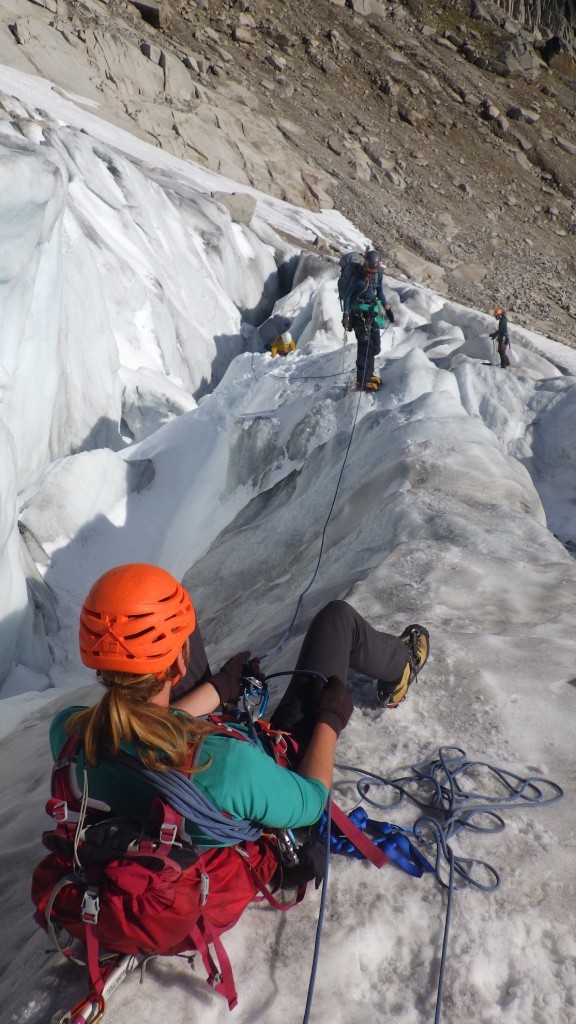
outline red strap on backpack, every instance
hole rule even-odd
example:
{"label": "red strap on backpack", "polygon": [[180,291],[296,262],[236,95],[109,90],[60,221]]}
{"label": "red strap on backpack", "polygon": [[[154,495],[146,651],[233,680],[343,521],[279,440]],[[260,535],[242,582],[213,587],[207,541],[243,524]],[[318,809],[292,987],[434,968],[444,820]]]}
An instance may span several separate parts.
{"label": "red strap on backpack", "polygon": [[[234,847],[235,851],[242,857],[250,871],[260,893],[273,909],[283,911],[287,911],[298,905],[303,900],[307,886],[305,882],[297,888],[296,899],[289,903],[283,903],[277,900],[260,874],[245,856],[241,847]],[[267,839],[269,847],[271,844]]]}
{"label": "red strap on backpack", "polygon": [[[234,1009],[238,1001],[231,964],[218,932],[212,928],[209,922],[202,915],[189,933],[196,949],[200,954],[208,976],[208,983],[212,985],[213,989],[226,998],[230,1010]],[[218,961],[217,965],[210,952],[208,942],[213,945]]]}

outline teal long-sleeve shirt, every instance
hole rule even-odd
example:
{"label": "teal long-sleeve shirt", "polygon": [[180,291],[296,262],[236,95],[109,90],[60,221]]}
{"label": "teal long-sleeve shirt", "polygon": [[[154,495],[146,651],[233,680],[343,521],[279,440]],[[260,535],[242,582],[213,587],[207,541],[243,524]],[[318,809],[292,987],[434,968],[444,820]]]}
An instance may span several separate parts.
{"label": "teal long-sleeve shirt", "polygon": [[382,272],[372,275],[364,275],[361,267],[356,274],[352,276],[343,298],[343,311],[347,312],[362,304],[374,304],[379,300],[384,307],[388,304],[383,291],[383,276]]}
{"label": "teal long-sleeve shirt", "polygon": [[[200,765],[212,760],[206,769],[192,775],[199,790],[220,810],[226,812],[236,820],[248,819],[267,828],[296,828],[313,824],[320,818],[328,796],[327,788],[320,780],[303,777],[278,765],[262,747],[214,733],[203,738],[200,756]],[[142,824],[146,823],[155,792],[147,781],[120,764],[102,761],[95,768],[87,767],[89,797],[106,802],[117,815],[135,818]],[[56,760],[66,741],[65,723],[74,712],[85,709],[72,706],[56,715],[50,726],[50,741],[52,756]],[[186,821],[186,829],[192,840],[202,846],[218,845],[201,833],[193,821]],[[81,753],[77,767],[78,786],[82,788],[84,760]],[[125,746],[126,753],[136,754],[135,747]],[[234,726],[237,730],[246,733],[246,728]]]}
{"label": "teal long-sleeve shirt", "polygon": [[498,327],[496,331],[492,333],[491,337],[495,339],[500,343],[509,344],[510,338],[508,328],[508,321],[506,315],[502,314],[498,319]]}

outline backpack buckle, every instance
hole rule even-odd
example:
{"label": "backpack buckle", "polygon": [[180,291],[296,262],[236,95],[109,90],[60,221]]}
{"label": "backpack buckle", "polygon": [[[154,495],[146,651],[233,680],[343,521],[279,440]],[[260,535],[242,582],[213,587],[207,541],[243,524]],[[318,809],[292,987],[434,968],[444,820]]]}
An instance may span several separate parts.
{"label": "backpack buckle", "polygon": [[88,924],[95,925],[97,924],[100,908],[98,890],[96,887],[88,887],[84,894],[81,906],[81,917],[83,922]]}
{"label": "backpack buckle", "polygon": [[68,820],[68,816],[67,801],[62,799],[50,798],[47,802],[45,807],[46,813],[58,822],[64,822]]}
{"label": "backpack buckle", "polygon": [[175,844],[177,838],[178,828],[176,824],[170,824],[164,821],[160,827],[159,834],[160,844],[172,846]]}
{"label": "backpack buckle", "polygon": [[277,753],[281,756],[285,756],[288,751],[288,745],[287,741],[284,736],[280,733],[278,733],[275,738],[274,743],[275,748]]}

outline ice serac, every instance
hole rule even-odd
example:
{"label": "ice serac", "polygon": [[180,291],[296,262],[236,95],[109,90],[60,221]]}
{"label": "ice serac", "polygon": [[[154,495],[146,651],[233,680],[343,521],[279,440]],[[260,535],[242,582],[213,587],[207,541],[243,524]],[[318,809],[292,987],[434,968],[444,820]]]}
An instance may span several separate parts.
{"label": "ice serac", "polygon": [[[0,578],[3,582],[0,591],[0,680],[6,680],[15,666],[24,666],[28,677],[21,689],[43,690],[48,684],[49,649],[45,638],[44,623],[35,609],[31,590],[27,588],[25,560],[21,546],[16,513],[16,455],[13,440],[9,431],[0,420],[0,461],[1,471],[0,530]],[[10,696],[10,689],[3,688],[2,696]],[[31,574],[35,574],[34,568],[30,567]]]}
{"label": "ice serac", "polygon": [[[217,381],[242,345],[239,329],[242,316],[260,318],[270,311],[278,293],[279,278],[273,249],[245,224],[234,223],[228,209],[191,188],[176,192],[176,179],[158,180],[79,130],[31,117],[25,123],[37,129],[37,143],[24,139],[19,130],[26,119],[20,116],[17,128],[3,120],[0,138],[0,310],[3,326],[0,372],[2,418],[15,441],[18,491],[29,485],[52,460],[78,451],[105,446],[118,450],[125,444],[120,432],[126,396],[128,426],[136,388],[143,387],[157,413],[156,426],[192,405],[191,396]],[[30,403],[29,394],[42,394],[42,401]]]}
{"label": "ice serac", "polygon": [[[41,484],[43,474],[57,461],[90,450],[120,451],[132,441],[140,440],[177,416],[196,407],[196,398],[218,382],[232,359],[247,345],[239,330],[242,317],[257,323],[269,314],[285,281],[280,266],[297,251],[286,242],[272,246],[273,230],[255,218],[253,226],[235,221],[233,211],[175,175],[141,166],[76,127],[62,123],[12,97],[1,96],[0,101],[0,413],[5,453],[0,481],[3,520],[0,554],[4,587],[0,633],[0,678],[5,679],[15,664],[21,671],[48,672],[50,660],[42,622],[59,618],[29,553],[36,543],[29,529],[17,529],[17,510]],[[62,544],[61,535],[45,538]]]}

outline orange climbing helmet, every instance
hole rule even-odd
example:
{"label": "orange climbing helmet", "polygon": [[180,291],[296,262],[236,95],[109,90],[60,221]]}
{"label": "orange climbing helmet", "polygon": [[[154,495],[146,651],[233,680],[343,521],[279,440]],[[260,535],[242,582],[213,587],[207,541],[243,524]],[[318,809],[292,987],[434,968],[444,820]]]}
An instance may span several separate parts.
{"label": "orange climbing helmet", "polygon": [[133,563],[115,567],[108,571],[95,582],[84,602],[80,615],[79,643],[82,662],[87,666],[99,670],[109,670],[138,674],[161,673],[176,660],[186,640],[196,627],[195,609],[188,593],[170,573],[156,566],[143,563]]}
{"label": "orange climbing helmet", "polygon": [[496,307],[493,312],[493,315],[496,317],[503,315],[504,311],[501,307]]}

